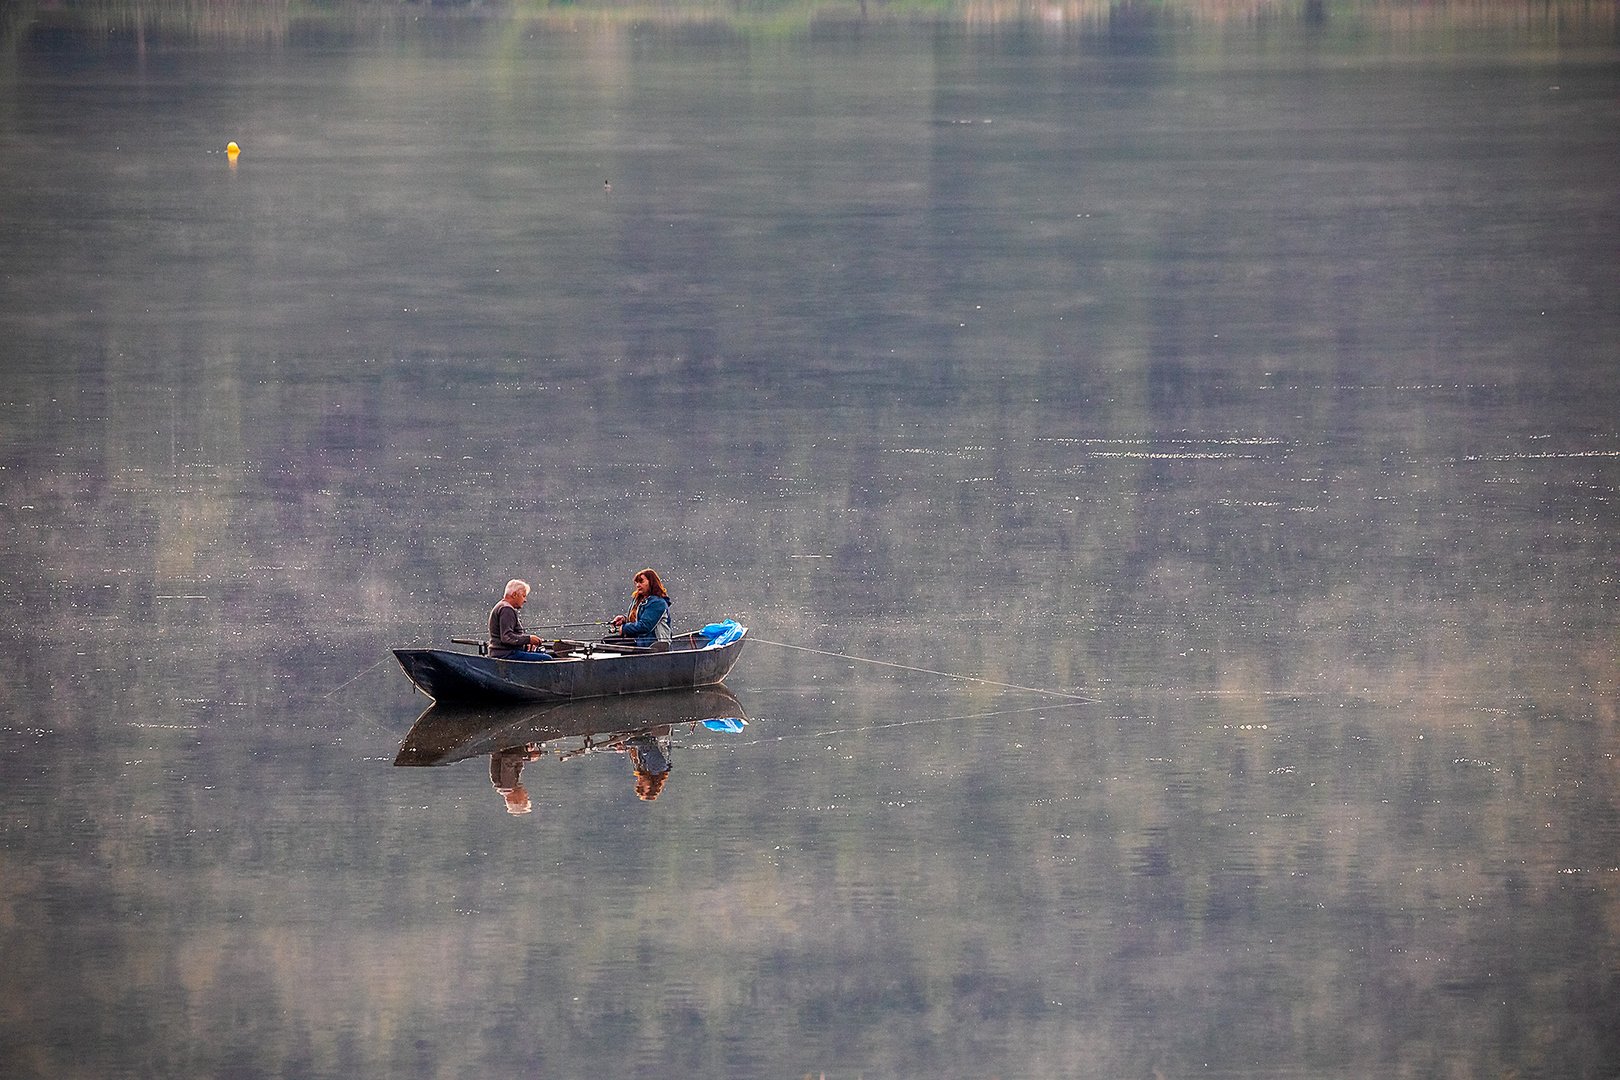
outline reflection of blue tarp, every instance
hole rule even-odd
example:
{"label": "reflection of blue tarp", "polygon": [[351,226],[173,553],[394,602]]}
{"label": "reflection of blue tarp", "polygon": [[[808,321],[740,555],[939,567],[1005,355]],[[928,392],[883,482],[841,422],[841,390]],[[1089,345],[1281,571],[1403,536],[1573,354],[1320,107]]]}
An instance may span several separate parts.
{"label": "reflection of blue tarp", "polygon": [[741,718],[717,718],[702,721],[703,726],[711,730],[735,733],[742,731],[747,722]]}
{"label": "reflection of blue tarp", "polygon": [[708,644],[712,646],[726,645],[740,637],[744,631],[743,626],[730,619],[707,625],[698,632],[708,639]]}

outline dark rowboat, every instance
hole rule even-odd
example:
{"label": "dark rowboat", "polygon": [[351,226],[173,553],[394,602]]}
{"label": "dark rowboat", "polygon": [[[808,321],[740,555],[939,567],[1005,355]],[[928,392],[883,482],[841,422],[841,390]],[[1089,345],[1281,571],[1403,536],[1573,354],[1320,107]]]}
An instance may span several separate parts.
{"label": "dark rowboat", "polygon": [[439,702],[517,701],[556,702],[713,685],[722,681],[737,661],[746,639],[747,628],[737,627],[713,644],[701,634],[683,634],[672,642],[669,651],[616,652],[594,647],[575,655],[544,662],[504,660],[489,656],[434,649],[397,649],[393,652],[414,685]]}

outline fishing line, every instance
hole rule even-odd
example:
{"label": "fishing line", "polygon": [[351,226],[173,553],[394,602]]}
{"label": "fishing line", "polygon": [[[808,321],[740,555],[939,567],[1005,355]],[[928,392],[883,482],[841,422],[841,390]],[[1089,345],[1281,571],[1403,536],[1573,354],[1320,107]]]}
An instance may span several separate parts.
{"label": "fishing line", "polygon": [[[680,743],[682,749],[710,749],[718,747],[735,747],[789,741],[827,738],[927,724],[991,718],[1038,711],[1080,707],[1093,702],[1078,700],[1059,704],[1031,706],[980,713],[931,717],[858,727],[815,732],[802,732],[770,737],[760,737],[747,740],[733,740],[702,743]],[[752,718],[749,723],[763,723],[766,718]]]}
{"label": "fishing line", "polygon": [[1102,700],[1082,695],[1025,686],[966,675],[916,667],[887,661],[795,645],[750,636],[748,640],[770,645],[832,657],[862,662],[904,670],[930,674],[1005,688],[1060,697],[1089,704],[1098,704]]}
{"label": "fishing line", "polygon": [[344,689],[392,658],[391,656],[387,656],[372,665],[323,696],[319,700],[323,701],[328,700],[334,695]]}

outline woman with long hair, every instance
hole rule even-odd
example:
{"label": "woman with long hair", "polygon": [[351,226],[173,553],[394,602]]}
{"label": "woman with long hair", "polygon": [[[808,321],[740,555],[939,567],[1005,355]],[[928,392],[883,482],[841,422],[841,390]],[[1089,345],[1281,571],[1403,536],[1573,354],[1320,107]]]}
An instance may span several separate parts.
{"label": "woman with long hair", "polygon": [[635,576],[635,591],[627,615],[614,616],[613,623],[616,633],[606,640],[612,641],[618,639],[640,646],[656,646],[661,642],[666,644],[671,640],[670,597],[656,571],[648,567]]}

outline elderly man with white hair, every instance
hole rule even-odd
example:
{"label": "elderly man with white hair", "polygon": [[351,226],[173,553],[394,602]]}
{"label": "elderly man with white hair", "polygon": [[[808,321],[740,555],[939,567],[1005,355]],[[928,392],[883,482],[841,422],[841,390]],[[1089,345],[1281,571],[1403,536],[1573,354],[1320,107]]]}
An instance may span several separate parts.
{"label": "elderly man with white hair", "polygon": [[528,583],[519,579],[512,579],[507,583],[503,599],[492,609],[489,619],[489,655],[498,658],[512,660],[541,661],[554,659],[551,655],[539,649],[541,638],[530,635],[522,628],[517,612],[524,604],[531,590]]}

